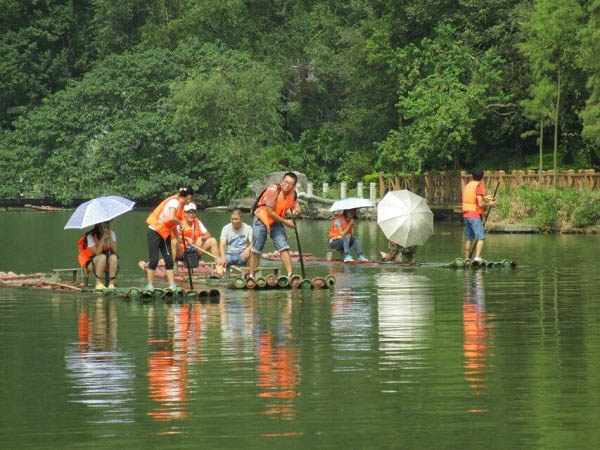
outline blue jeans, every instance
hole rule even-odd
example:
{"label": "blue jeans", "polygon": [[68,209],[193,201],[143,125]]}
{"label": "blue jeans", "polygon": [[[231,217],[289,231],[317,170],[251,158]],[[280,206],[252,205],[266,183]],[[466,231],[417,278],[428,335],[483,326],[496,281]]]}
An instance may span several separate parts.
{"label": "blue jeans", "polygon": [[242,266],[246,264],[246,261],[244,261],[242,256],[242,252],[238,252],[236,253],[226,253],[226,261],[227,265],[237,265]]}
{"label": "blue jeans", "polygon": [[[252,253],[261,254],[265,244],[269,233],[268,233],[267,228],[260,219],[254,217],[253,225],[252,246]],[[275,249],[280,252],[283,250],[289,249],[289,245],[283,224],[279,222],[275,222],[270,227],[270,235],[273,241]]]}
{"label": "blue jeans", "polygon": [[344,252],[343,253],[345,257],[350,254],[350,248],[353,247],[356,252],[358,256],[363,255],[360,245],[358,241],[355,237],[343,237],[345,238],[336,239],[330,242],[330,248]]}
{"label": "blue jeans", "polygon": [[472,241],[475,239],[480,240],[484,240],[485,236],[484,227],[481,218],[470,218],[464,217],[465,229],[465,235],[466,241]]}

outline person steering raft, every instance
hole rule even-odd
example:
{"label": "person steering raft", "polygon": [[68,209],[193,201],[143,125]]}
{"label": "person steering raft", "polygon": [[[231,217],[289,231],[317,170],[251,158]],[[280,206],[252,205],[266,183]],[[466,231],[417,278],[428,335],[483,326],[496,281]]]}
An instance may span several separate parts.
{"label": "person steering raft", "polygon": [[485,194],[485,188],[482,182],[484,171],[477,169],[472,172],[473,179],[465,187],[462,193],[462,205],[463,217],[465,225],[465,260],[470,259],[472,242],[475,238],[477,240],[474,261],[481,261],[481,255],[483,248],[485,237],[484,225],[482,218],[484,206],[491,206],[496,204],[496,200],[493,196]]}
{"label": "person steering raft", "polygon": [[288,276],[292,276],[292,265],[288,242],[284,227],[295,228],[295,222],[291,219],[286,219],[286,213],[291,210],[293,215],[297,215],[300,211],[295,188],[297,181],[297,175],[292,172],[286,172],[279,184],[274,184],[266,188],[259,196],[252,209],[254,213],[252,241],[252,248],[249,263],[249,277],[254,277],[262,251],[269,235],[272,239],[276,250],[279,252]]}
{"label": "person steering raft", "polygon": [[146,220],[148,226],[147,239],[148,243],[149,259],[147,274],[148,283],[146,289],[153,292],[154,273],[158,264],[159,256],[159,251],[162,255],[164,260],[169,288],[174,289],[177,287],[174,281],[174,257],[171,245],[171,238],[175,239],[174,233],[177,226],[185,227],[185,220],[184,207],[192,201],[194,193],[192,187],[181,187],[177,195],[172,195],[161,202],[151,213]]}

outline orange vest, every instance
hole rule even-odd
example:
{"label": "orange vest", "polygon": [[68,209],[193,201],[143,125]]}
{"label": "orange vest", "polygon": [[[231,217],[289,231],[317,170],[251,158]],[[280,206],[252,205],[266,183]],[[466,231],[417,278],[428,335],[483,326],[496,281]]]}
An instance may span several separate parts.
{"label": "orange vest", "polygon": [[482,183],[479,181],[471,181],[465,186],[462,197],[462,209],[463,213],[468,212],[476,212],[480,215],[484,214],[483,213],[483,207],[478,204],[477,201],[476,188]]}
{"label": "orange vest", "polygon": [[[166,223],[161,222],[161,217],[163,209],[167,202],[173,199],[179,200],[179,196],[173,195],[162,201],[151,213],[145,221],[149,225],[165,240],[169,238],[177,224],[170,221]],[[175,215],[177,219],[181,220],[185,219],[183,202],[180,201]]]}
{"label": "orange vest", "polygon": [[[192,243],[195,243],[198,238],[204,234],[201,229],[200,224],[197,218],[195,218],[191,226],[190,226],[186,219],[185,224],[183,230],[183,234],[184,238],[188,238],[192,240]],[[179,243],[180,248],[184,248],[183,243]]]}
{"label": "orange vest", "polygon": [[255,214],[263,223],[268,229],[276,221],[268,215],[265,205],[264,204],[264,198],[268,190],[272,188],[276,188],[278,193],[276,201],[273,210],[276,214],[283,218],[288,210],[294,207],[296,200],[296,196],[295,189],[293,189],[287,194],[285,194],[279,185],[272,185],[264,190],[256,204]]}
{"label": "orange vest", "polygon": [[[341,222],[341,226],[342,230],[346,229],[348,222],[343,214],[336,217],[331,221],[329,233],[329,238],[333,240],[343,238],[335,222],[339,219]],[[349,231],[344,237],[352,236],[354,233],[354,225],[352,225]]]}
{"label": "orange vest", "polygon": [[[89,261],[91,259],[95,256],[95,252],[87,246],[87,236],[91,233],[97,248],[99,241],[96,235],[91,231],[86,233],[79,239],[77,243],[78,251],[78,261],[81,267],[85,267]],[[108,251],[110,247],[104,244],[101,251]]]}

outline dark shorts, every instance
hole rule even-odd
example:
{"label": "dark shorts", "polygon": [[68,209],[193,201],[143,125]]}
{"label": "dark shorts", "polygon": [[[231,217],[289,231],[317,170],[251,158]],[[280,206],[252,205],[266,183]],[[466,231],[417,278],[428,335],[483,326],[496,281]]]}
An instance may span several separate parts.
{"label": "dark shorts", "polygon": [[[96,274],[96,269],[94,261],[94,257],[91,257],[86,264],[86,267],[88,271],[88,273],[92,272],[97,279],[98,277]],[[107,258],[112,254],[115,254],[109,251],[105,251],[100,254],[104,254]],[[118,264],[117,268],[117,272],[115,276],[115,277],[119,274],[120,270],[120,264]],[[109,267],[108,269],[108,265],[105,269],[105,273],[108,273]],[[118,260],[119,256],[115,255]]]}
{"label": "dark shorts", "polygon": [[147,235],[149,258],[148,268],[151,270],[155,270],[158,264],[159,256],[161,252],[165,263],[165,268],[168,270],[173,270],[174,265],[171,253],[171,242],[170,238],[164,239],[155,231],[149,228]]}

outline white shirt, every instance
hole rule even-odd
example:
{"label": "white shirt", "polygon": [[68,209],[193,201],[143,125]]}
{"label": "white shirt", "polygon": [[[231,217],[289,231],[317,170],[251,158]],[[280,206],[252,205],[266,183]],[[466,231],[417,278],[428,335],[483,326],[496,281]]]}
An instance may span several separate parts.
{"label": "white shirt", "polygon": [[[159,221],[162,221],[169,216],[168,212],[170,208],[175,208],[176,210],[179,206],[179,200],[175,198],[168,201],[163,208],[158,217]],[[151,224],[150,226],[149,224],[149,228],[156,231]]]}
{"label": "white shirt", "polygon": [[[93,233],[89,233],[87,236],[87,247],[90,248],[94,248],[96,245],[93,237]],[[112,229],[111,232],[111,238],[115,243],[116,241],[116,236],[114,231]]]}

